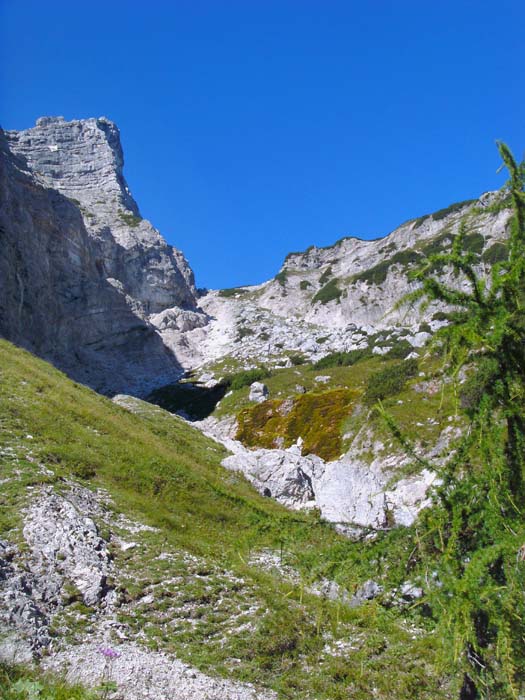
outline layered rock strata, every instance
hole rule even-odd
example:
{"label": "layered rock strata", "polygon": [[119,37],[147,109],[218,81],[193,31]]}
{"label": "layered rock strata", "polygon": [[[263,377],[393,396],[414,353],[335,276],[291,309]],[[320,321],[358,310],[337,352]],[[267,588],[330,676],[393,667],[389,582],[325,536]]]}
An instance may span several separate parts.
{"label": "layered rock strata", "polygon": [[183,373],[176,348],[181,332],[168,347],[150,317],[171,306],[179,316],[188,316],[181,325],[185,328],[206,324],[206,317],[197,310],[193,274],[181,252],[169,246],[149,222],[142,219],[122,174],[123,160],[118,128],[106,118],[67,122],[60,118],[41,118],[32,130],[0,133],[0,236],[2,244],[0,263],[0,334],[59,366],[71,376],[105,394],[125,390],[138,395],[175,380]]}

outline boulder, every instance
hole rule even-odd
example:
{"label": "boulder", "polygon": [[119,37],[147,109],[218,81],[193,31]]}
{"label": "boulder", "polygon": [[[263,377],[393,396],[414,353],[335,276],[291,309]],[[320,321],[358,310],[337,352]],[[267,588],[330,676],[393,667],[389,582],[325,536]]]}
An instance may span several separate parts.
{"label": "boulder", "polygon": [[267,387],[264,383],[260,382],[253,382],[250,387],[249,400],[257,403],[261,403],[267,400],[269,396],[269,391]]}

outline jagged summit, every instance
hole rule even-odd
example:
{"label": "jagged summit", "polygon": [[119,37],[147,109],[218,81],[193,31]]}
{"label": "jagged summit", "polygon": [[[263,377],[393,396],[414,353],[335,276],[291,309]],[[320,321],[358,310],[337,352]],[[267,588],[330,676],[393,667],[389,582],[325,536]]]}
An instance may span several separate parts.
{"label": "jagged summit", "polygon": [[69,197],[78,199],[81,203],[98,209],[102,206],[114,209],[121,207],[139,217],[139,208],[132,196],[123,174],[124,159],[119,130],[115,123],[104,117],[67,121],[61,116],[55,117],[47,116],[37,119],[35,127],[22,131],[7,131],[6,134],[11,150],[24,157],[30,170],[44,177],[50,186]]}
{"label": "jagged summit", "polygon": [[193,273],[182,253],[168,244],[151,223],[140,216],[139,208],[132,196],[123,174],[124,159],[118,126],[105,117],[67,121],[62,117],[43,117],[37,120],[35,127],[22,131],[5,131],[10,150],[23,161],[38,181],[65,196],[79,207],[87,230],[101,247],[99,262],[105,277],[121,281],[124,292],[141,305],[143,315],[154,314],[173,306],[195,308],[196,292]]}
{"label": "jagged summit", "polygon": [[196,292],[193,273],[183,254],[167,243],[149,221],[142,219],[123,175],[123,155],[118,127],[106,117],[68,121],[61,117],[41,117],[30,130],[0,132],[0,221],[4,254],[0,263],[0,334],[55,362],[72,376],[98,389],[109,392],[132,388],[139,393],[156,384],[175,380],[182,372],[177,352],[163,342],[150,318],[167,309],[196,316],[195,324],[206,320],[196,312]]}

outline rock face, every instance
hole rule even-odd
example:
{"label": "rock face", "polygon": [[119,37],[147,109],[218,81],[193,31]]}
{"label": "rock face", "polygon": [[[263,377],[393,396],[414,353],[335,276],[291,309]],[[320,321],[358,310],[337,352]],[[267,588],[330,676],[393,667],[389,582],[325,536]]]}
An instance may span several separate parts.
{"label": "rock face", "polygon": [[61,118],[41,118],[32,130],[0,133],[0,236],[3,252],[0,262],[0,335],[55,363],[73,377],[102,392],[113,393],[124,389],[139,394],[177,379],[182,371],[175,346],[168,347],[149,317],[168,307],[176,307],[179,314],[188,314],[186,325],[201,326],[207,319],[197,311],[193,274],[181,253],[167,244],[149,222],[141,219],[122,174],[122,153],[117,127],[105,118],[66,122]]}
{"label": "rock face", "polygon": [[[217,698],[224,700],[276,700],[276,694],[247,683],[208,676],[169,653],[149,649],[143,643],[144,633],[140,628],[135,632],[131,627],[117,619],[116,610],[127,610],[130,617],[143,616],[154,602],[162,599],[164,580],[156,582],[155,594],[131,600],[123,592],[128,584],[122,554],[136,548],[142,551],[154,528],[116,513],[109,507],[111,500],[106,492],[89,490],[71,481],[62,482],[62,494],[55,491],[53,486],[29,487],[30,499],[24,514],[24,548],[0,539],[0,661],[9,663],[30,663],[39,658],[42,668],[60,674],[68,680],[96,687],[111,680],[117,684],[119,696],[131,700],[147,700],[151,696],[198,700]],[[184,553],[164,549],[161,556],[173,562],[181,556],[191,584],[190,567],[211,576],[212,568],[205,561]],[[243,580],[221,569],[222,585],[230,578],[233,586],[244,585]],[[134,580],[143,582],[144,570],[134,569]],[[171,584],[184,581],[177,576],[167,578]],[[98,531],[95,521],[105,529],[104,538]],[[129,534],[140,541],[126,541]]]}
{"label": "rock face", "polygon": [[0,626],[2,633],[0,640],[0,660],[14,660],[26,663],[31,661],[34,655],[50,644],[50,639],[47,616],[36,602],[39,596],[39,579],[32,573],[23,570],[16,564],[17,548],[6,542],[0,540]]}
{"label": "rock face", "polygon": [[33,570],[37,571],[49,581],[57,580],[57,586],[64,577],[79,590],[85,605],[92,606],[100,603],[107,591],[107,578],[111,570],[109,555],[106,541],[100,537],[94,522],[91,518],[79,512],[70,501],[56,495],[49,495],[33,503],[27,515],[23,535],[32,552],[34,563]]}
{"label": "rock face", "polygon": [[35,127],[24,131],[7,131],[6,136],[10,150],[24,160],[29,170],[43,178],[48,186],[61,193],[78,206],[88,231],[98,245],[100,256],[97,262],[105,277],[118,281],[122,286],[123,292],[133,298],[145,314],[152,314],[173,306],[194,307],[196,291],[192,272],[181,252],[167,245],[157,230],[147,221],[141,218],[137,204],[132,197],[123,175],[123,156],[118,128],[107,118],[67,121],[60,117],[45,117],[38,120]]}
{"label": "rock face", "polygon": [[82,644],[57,654],[50,659],[44,661],[43,668],[57,672],[66,673],[66,679],[70,682],[81,683],[91,686],[96,686],[110,679],[118,686],[119,696],[132,700],[148,700],[152,698],[176,698],[182,700],[277,700],[277,696],[274,692],[255,687],[251,684],[210,677],[165,653],[149,651],[135,643],[121,643],[114,657],[109,664],[100,652],[100,646],[95,642]]}
{"label": "rock face", "polygon": [[[421,510],[430,504],[430,490],[436,483],[436,474],[426,469],[409,477],[396,477],[396,470],[410,460],[398,454],[379,455],[370,462],[364,459],[359,435],[350,448],[340,459],[328,462],[314,454],[303,454],[300,443],[286,449],[249,449],[227,434],[232,432],[229,428],[212,418],[194,424],[206,434],[224,445],[232,454],[222,461],[222,465],[228,469],[242,473],[262,495],[274,498],[285,506],[295,509],[317,508],[323,518],[338,525],[341,531],[348,535],[360,534],[364,529],[380,530],[399,525],[411,525]],[[453,432],[445,431],[432,453],[435,457],[446,449]]]}
{"label": "rock face", "polygon": [[249,400],[257,403],[261,403],[267,400],[269,396],[269,391],[265,384],[260,382],[253,382],[250,387]]}
{"label": "rock face", "polygon": [[79,597],[87,605],[94,608],[108,608],[113,594],[107,584],[107,579],[113,569],[106,541],[100,537],[93,520],[90,516],[95,500],[91,492],[73,485],[67,498],[54,493],[49,489],[32,502],[26,513],[23,534],[27,548],[24,565],[19,565],[22,557],[17,547],[0,542],[0,625],[3,631],[15,629],[18,638],[12,643],[8,634],[5,642],[0,645],[0,658],[8,658],[11,652],[20,660],[29,660],[34,654],[39,655],[51,642],[49,628],[52,617],[62,609],[68,597]]}
{"label": "rock face", "polygon": [[376,459],[370,464],[356,460],[351,453],[334,462],[326,462],[314,455],[302,456],[299,448],[293,447],[286,450],[270,449],[249,450],[230,440],[223,443],[234,451],[233,455],[224,459],[222,463],[226,468],[242,472],[262,494],[273,497],[284,505],[293,508],[318,508],[322,517],[331,522],[347,526],[354,526],[358,531],[368,528],[378,530],[398,525],[411,525],[422,508],[429,505],[428,492],[437,477],[427,469],[415,476],[399,480],[392,486],[388,486],[391,475],[389,460]]}
{"label": "rock face", "polygon": [[510,213],[509,209],[490,208],[502,193],[487,193],[476,200],[451,206],[448,210],[407,222],[382,239],[367,241],[349,236],[326,248],[311,247],[303,252],[289,254],[276,277],[260,285],[231,290],[226,294],[210,292],[200,300],[201,307],[212,319],[200,352],[206,360],[229,354],[248,365],[256,358],[257,363],[277,363],[286,352],[300,353],[314,361],[331,352],[365,348],[370,337],[381,332],[385,337],[397,329],[416,347],[429,337],[419,332],[421,323],[429,324],[432,331],[441,325],[433,316],[446,310],[437,303],[424,309],[399,302],[416,287],[409,274],[432,253],[446,250],[464,221],[468,230],[466,244],[478,258],[477,271],[483,275],[490,271],[490,261],[497,247],[506,238]]}

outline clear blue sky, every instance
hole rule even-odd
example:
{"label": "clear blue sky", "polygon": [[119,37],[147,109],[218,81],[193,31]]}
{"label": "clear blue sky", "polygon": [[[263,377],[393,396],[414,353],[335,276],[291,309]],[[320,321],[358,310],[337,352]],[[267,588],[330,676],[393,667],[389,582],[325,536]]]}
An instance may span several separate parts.
{"label": "clear blue sky", "polygon": [[525,104],[523,75],[525,11],[524,0],[438,0],[345,0],[311,0],[119,1],[91,3],[56,0],[0,0],[0,125],[10,129],[28,128],[40,115],[62,115],[69,119],[105,115],[118,123],[126,157],[125,174],[143,215],[156,224],[168,241],[183,250],[195,270],[198,285],[213,288],[260,282],[276,274],[287,251],[331,243],[345,234],[368,238],[384,235],[405,220],[498,187],[505,178],[495,173],[499,163],[494,140],[505,139],[520,158],[525,147]]}

